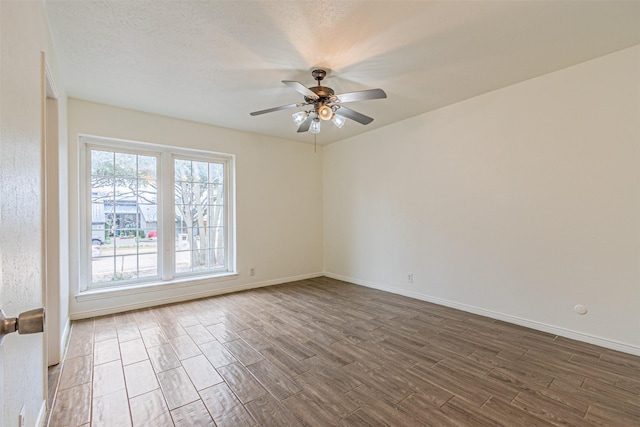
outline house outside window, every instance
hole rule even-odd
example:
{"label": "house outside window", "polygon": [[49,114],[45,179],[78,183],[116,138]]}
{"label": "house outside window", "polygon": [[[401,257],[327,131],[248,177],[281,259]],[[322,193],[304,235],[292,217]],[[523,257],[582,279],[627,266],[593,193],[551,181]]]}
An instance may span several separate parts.
{"label": "house outside window", "polygon": [[84,221],[81,227],[83,262],[81,270],[84,278],[81,290],[152,283],[164,283],[183,278],[223,275],[235,271],[233,197],[233,156],[224,154],[95,137],[80,136],[83,166],[87,178],[81,191]]}

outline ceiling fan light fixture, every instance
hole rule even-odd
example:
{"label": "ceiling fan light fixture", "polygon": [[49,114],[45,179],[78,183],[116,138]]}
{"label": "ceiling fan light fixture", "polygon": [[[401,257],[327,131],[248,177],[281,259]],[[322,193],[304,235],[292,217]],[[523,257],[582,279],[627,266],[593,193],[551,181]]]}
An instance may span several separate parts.
{"label": "ceiling fan light fixture", "polygon": [[318,116],[323,120],[331,120],[334,115],[334,114],[331,108],[325,105],[321,105],[318,109],[317,112]]}
{"label": "ceiling fan light fixture", "polygon": [[320,131],[321,126],[321,122],[317,117],[315,118],[314,118],[309,129],[309,131],[313,134],[318,134]]}
{"label": "ceiling fan light fixture", "polygon": [[341,128],[345,124],[346,120],[347,119],[343,116],[336,114],[334,114],[332,119],[331,120],[336,127]]}
{"label": "ceiling fan light fixture", "polygon": [[292,117],[293,120],[296,125],[299,126],[307,119],[308,115],[309,114],[305,111],[301,111],[293,114]]}

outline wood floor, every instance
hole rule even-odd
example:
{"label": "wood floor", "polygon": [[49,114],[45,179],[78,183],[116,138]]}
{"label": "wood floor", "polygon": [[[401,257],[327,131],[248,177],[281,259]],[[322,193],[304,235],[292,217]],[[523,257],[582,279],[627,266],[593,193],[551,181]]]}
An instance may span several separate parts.
{"label": "wood floor", "polygon": [[49,426],[302,426],[376,426],[381,425],[404,426],[640,426],[640,358],[444,307],[326,278],[321,278],[73,323],[69,347],[63,366]]}

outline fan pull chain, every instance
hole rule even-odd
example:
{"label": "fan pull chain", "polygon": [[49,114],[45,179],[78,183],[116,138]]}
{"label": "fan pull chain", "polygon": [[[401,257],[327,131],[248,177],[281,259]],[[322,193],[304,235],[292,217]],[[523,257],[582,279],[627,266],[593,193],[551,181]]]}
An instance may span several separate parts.
{"label": "fan pull chain", "polygon": [[317,134],[314,134],[314,154],[317,154]]}

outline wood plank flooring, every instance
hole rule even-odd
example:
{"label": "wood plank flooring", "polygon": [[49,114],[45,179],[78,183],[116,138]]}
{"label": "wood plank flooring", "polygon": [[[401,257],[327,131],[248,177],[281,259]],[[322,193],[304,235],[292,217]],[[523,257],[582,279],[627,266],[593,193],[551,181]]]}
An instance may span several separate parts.
{"label": "wood plank flooring", "polygon": [[48,426],[331,426],[626,426],[640,426],[640,358],[444,307],[327,278],[320,278],[121,314],[74,322]]}

